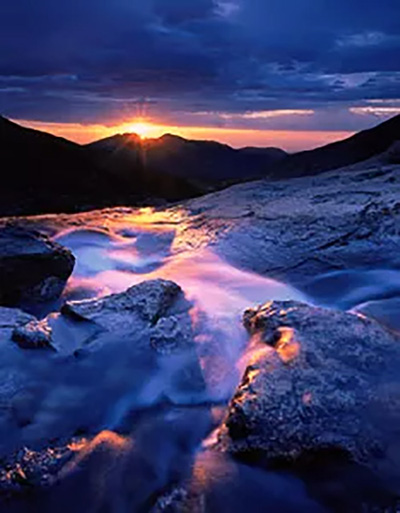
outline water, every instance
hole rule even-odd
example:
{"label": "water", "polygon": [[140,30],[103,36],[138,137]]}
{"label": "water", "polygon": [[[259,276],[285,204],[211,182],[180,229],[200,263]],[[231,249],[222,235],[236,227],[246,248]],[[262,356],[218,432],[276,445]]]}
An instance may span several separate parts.
{"label": "water", "polygon": [[321,305],[346,310],[353,310],[361,312],[379,321],[390,329],[400,331],[400,269],[362,269],[331,272],[317,277],[303,286],[304,291],[310,295],[314,301]]}
{"label": "water", "polygon": [[[7,505],[7,512],[33,511],[66,513],[72,511],[123,513],[147,511],[154,507],[161,491],[173,490],[177,483],[188,480],[196,502],[192,511],[241,513],[250,507],[252,512],[319,512],[324,510],[311,499],[302,480],[277,472],[267,472],[210,452],[207,447],[215,429],[223,419],[227,402],[234,392],[246,364],[247,337],[240,320],[246,307],[272,300],[305,300],[336,308],[361,310],[385,323],[392,329],[400,329],[400,272],[395,270],[372,270],[337,272],[318,277],[304,285],[302,293],[280,282],[234,267],[210,249],[178,251],[175,245],[176,225],[151,219],[145,223],[133,216],[106,226],[81,227],[58,231],[56,240],[72,250],[77,260],[73,276],[69,281],[62,300],[92,298],[122,291],[144,280],[161,278],[173,280],[181,286],[192,305],[191,317],[196,329],[197,354],[207,387],[198,394],[194,387],[176,387],[176,379],[192,361],[193,354],[174,357],[154,357],[136,350],[129,341],[108,335],[102,340],[103,349],[68,370],[61,367],[46,374],[47,386],[53,386],[52,399],[46,402],[41,413],[44,422],[36,429],[42,433],[46,426],[54,433],[60,428],[72,430],[77,418],[98,436],[83,443],[83,448],[64,471],[62,485],[30,498],[28,507],[24,500]],[[72,349],[79,346],[80,333],[66,320],[57,318],[55,331]]]}
{"label": "water", "polygon": [[[193,307],[191,311],[192,323],[198,333],[196,341],[203,372],[208,384],[208,400],[214,402],[230,398],[239,381],[242,369],[238,365],[247,343],[247,336],[241,322],[242,314],[247,306],[263,303],[267,300],[305,299],[301,293],[282,283],[234,267],[210,250],[200,250],[187,252],[173,253],[171,248],[174,240],[174,231],[168,227],[135,225],[131,222],[128,226],[118,225],[112,230],[106,231],[82,229],[63,232],[57,238],[58,242],[71,249],[77,259],[75,271],[67,286],[63,299],[74,299],[91,298],[122,291],[144,280],[160,278],[171,280],[179,284]],[[165,389],[158,376],[156,380],[148,379],[148,388]],[[167,365],[173,365],[173,360],[169,356]]]}

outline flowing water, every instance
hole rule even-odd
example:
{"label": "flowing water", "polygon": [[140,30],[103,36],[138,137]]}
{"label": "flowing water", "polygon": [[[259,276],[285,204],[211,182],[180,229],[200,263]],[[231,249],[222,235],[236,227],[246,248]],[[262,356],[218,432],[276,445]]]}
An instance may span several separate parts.
{"label": "flowing water", "polygon": [[[168,358],[155,364],[134,354],[124,355],[124,342],[116,340],[113,350],[84,369],[99,385],[100,395],[90,396],[88,408],[96,408],[95,403],[101,400],[106,406],[106,413],[98,427],[99,435],[86,446],[78,462],[67,470],[67,477],[61,486],[42,497],[31,499],[29,512],[35,507],[42,512],[102,512],[118,513],[148,511],[153,507],[160,491],[167,491],[189,475],[205,501],[202,511],[215,513],[251,511],[256,512],[310,512],[324,511],[309,496],[301,480],[278,472],[270,473],[238,463],[222,455],[218,456],[206,450],[213,432],[224,416],[226,405],[239,381],[245,362],[247,338],[241,323],[241,316],[245,308],[274,299],[280,300],[295,299],[345,309],[357,308],[379,319],[393,329],[400,329],[400,272],[392,270],[348,271],[320,276],[305,285],[302,293],[283,283],[234,267],[210,249],[202,249],[178,252],[174,250],[175,227],[167,223],[140,223],[132,219],[103,228],[99,226],[69,228],[58,232],[55,239],[72,250],[77,260],[73,275],[69,281],[62,300],[93,298],[124,290],[144,280],[159,278],[173,280],[181,286],[193,307],[191,313],[194,322],[199,318],[207,319],[206,328],[196,340],[208,391],[197,396],[191,388],[178,391],[172,384],[186,362]],[[107,391],[109,375],[118,375],[120,381],[111,394]],[[66,324],[58,328],[65,339],[73,339],[72,327]],[[26,503],[11,505],[17,511],[23,511]],[[82,378],[69,374],[68,381]]]}

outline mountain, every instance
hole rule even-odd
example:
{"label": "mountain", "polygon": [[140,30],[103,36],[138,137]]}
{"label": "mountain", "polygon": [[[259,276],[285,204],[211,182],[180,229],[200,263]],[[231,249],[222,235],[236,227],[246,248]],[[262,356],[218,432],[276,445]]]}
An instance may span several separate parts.
{"label": "mountain", "polygon": [[177,200],[195,196],[203,191],[190,184],[185,180],[171,176],[153,175],[144,171],[139,164],[134,162],[129,164],[129,172],[120,175],[111,168],[99,162],[87,148],[58,137],[35,130],[25,128],[0,116],[0,152],[2,160],[0,198],[0,215],[24,214],[81,210],[111,205],[134,204],[150,200]]}
{"label": "mountain", "polygon": [[99,162],[107,155],[110,164],[118,167],[121,161],[134,163],[142,166],[149,171],[163,175],[167,174],[187,179],[212,188],[221,183],[247,180],[262,177],[270,166],[284,159],[287,155],[283,150],[275,148],[254,148],[234,149],[227,145],[212,141],[204,141],[188,140],[178,136],[168,134],[156,139],[141,139],[131,134],[123,134],[104,139],[88,145],[89,150],[100,155]]}
{"label": "mountain", "polygon": [[101,190],[106,190],[107,184],[91,161],[85,150],[79,146],[64,139],[34,130],[24,128],[0,116],[0,151],[2,159],[2,165],[0,197],[0,214],[6,214],[20,211],[26,213],[32,212],[51,211],[55,209],[73,207],[75,203],[89,200]]}
{"label": "mountain", "polygon": [[349,138],[313,150],[301,152],[287,156],[284,160],[280,161],[270,169],[266,169],[266,178],[277,179],[313,175],[326,171],[340,168],[350,166],[357,163],[365,161],[388,151],[396,142],[400,140],[400,115],[398,115],[369,130],[362,131]]}
{"label": "mountain", "polygon": [[350,171],[357,165],[380,165],[400,158],[399,142],[400,138],[400,116],[396,116],[372,129],[361,132],[347,139],[313,150],[289,155],[277,148],[252,148],[234,149],[226,145],[210,141],[195,141],[168,134],[156,139],[141,140],[136,134],[121,134],[83,146],[49,134],[22,127],[0,116],[0,149],[2,160],[2,168],[0,195],[0,215],[31,214],[54,212],[68,212],[98,208],[106,206],[156,204],[165,201],[178,201],[219,189],[229,184],[263,177],[271,180],[317,174],[329,170],[345,167]]}

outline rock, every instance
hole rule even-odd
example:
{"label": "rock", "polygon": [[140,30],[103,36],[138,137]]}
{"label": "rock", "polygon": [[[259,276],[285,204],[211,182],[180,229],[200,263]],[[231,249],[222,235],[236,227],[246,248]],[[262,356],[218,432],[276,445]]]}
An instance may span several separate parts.
{"label": "rock", "polygon": [[[0,305],[0,341],[2,344],[6,343],[8,344],[14,330],[21,328],[25,325],[36,320],[32,315],[26,313],[19,309],[14,308],[2,307]],[[3,345],[3,348],[8,347]]]}
{"label": "rock", "polygon": [[152,347],[158,352],[162,354],[168,354],[178,350],[191,347],[193,344],[193,332],[190,318],[186,313],[178,315],[174,315],[160,318],[156,324],[152,329],[150,342]]}
{"label": "rock", "polygon": [[[121,293],[98,299],[69,302],[62,307],[62,317],[68,318],[74,323],[88,321],[98,328],[97,332],[89,332],[81,342],[81,348],[74,353],[77,359],[90,359],[99,349],[98,344],[109,344],[111,340],[115,349],[115,341],[106,334],[111,332],[113,337],[117,336],[159,362],[165,376],[160,394],[166,394],[170,400],[179,403],[195,402],[206,396],[206,385],[196,349],[195,339],[196,335],[189,312],[191,305],[185,298],[182,289],[172,281],[158,279],[140,283]],[[54,337],[57,349],[61,346]]]}
{"label": "rock", "polygon": [[228,416],[219,434],[218,448],[234,453],[261,453],[266,460],[295,460],[307,453],[329,450],[347,454],[353,461],[382,473],[385,477],[399,483],[400,469],[392,457],[391,451],[400,435],[400,337],[384,328],[376,322],[359,314],[347,313],[309,306],[298,302],[273,302],[245,312],[244,323],[255,345],[243,378],[230,404]]}
{"label": "rock", "polygon": [[53,483],[57,477],[57,474],[63,467],[74,455],[73,445],[79,443],[78,438],[63,446],[49,447],[40,451],[36,451],[24,448],[9,457],[0,470],[0,495],[7,493],[18,494],[23,493],[28,489],[37,489],[47,487]]}
{"label": "rock", "polygon": [[[179,286],[172,282],[158,280],[139,284],[123,293],[97,300],[71,303],[64,308],[64,313],[51,314],[39,321],[20,310],[0,307],[0,431],[0,458],[23,446],[35,448],[56,439],[69,438],[77,432],[95,434],[103,426],[119,428],[134,411],[167,402],[178,404],[203,403],[207,397],[207,388],[195,343],[197,331],[192,326],[190,315],[191,304],[185,298]],[[37,350],[43,347],[54,351]],[[83,408],[84,404],[90,404],[90,408]]]}
{"label": "rock", "polygon": [[54,349],[52,345],[52,330],[45,318],[43,321],[33,320],[23,326],[19,326],[15,328],[12,334],[12,338],[22,349],[41,349],[45,348],[50,349]]}
{"label": "rock", "polygon": [[9,330],[28,323],[36,319],[31,315],[26,313],[21,310],[14,308],[0,307],[0,330]]}
{"label": "rock", "polygon": [[191,200],[185,204],[186,216],[182,219],[179,231],[174,241],[173,250],[189,250],[212,246],[221,255],[237,266],[271,277],[280,279],[301,289],[306,281],[324,273],[352,269],[398,269],[400,265],[400,255],[398,251],[400,240],[399,166],[391,165],[373,176],[365,167],[351,172],[347,168],[325,173],[317,177],[307,177],[271,182],[262,181],[236,185],[219,192]]}
{"label": "rock", "polygon": [[119,332],[128,332],[149,325],[155,325],[167,312],[183,295],[181,288],[173,282],[164,280],[154,280],[140,283],[121,293],[108,296],[99,299],[68,302],[62,308],[63,314],[74,318],[93,322],[106,331]]}
{"label": "rock", "polygon": [[53,300],[61,294],[67,280],[71,274],[74,266],[74,257],[69,250],[52,241],[46,236],[36,231],[23,228],[9,224],[0,229],[0,304],[6,306],[15,306]]}

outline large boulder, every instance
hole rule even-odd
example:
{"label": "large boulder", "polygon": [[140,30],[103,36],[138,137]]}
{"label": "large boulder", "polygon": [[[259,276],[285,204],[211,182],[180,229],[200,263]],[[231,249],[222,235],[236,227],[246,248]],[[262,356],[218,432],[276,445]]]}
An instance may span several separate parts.
{"label": "large boulder", "polygon": [[115,336],[134,341],[137,346],[141,346],[168,362],[160,365],[166,365],[170,374],[169,379],[177,395],[197,394],[204,395],[205,384],[196,349],[195,340],[196,334],[193,328],[190,313],[192,305],[186,298],[180,286],[169,280],[157,279],[142,282],[123,292],[97,299],[67,302],[61,310],[62,316],[75,322],[90,324],[93,329],[86,332],[81,342],[82,350],[77,351],[76,355],[84,355],[94,346],[95,352],[102,334],[106,336],[102,339],[107,340],[107,333],[111,333]]}
{"label": "large boulder", "polygon": [[272,302],[245,312],[244,323],[252,338],[252,348],[245,374],[230,404],[228,415],[219,433],[219,448],[235,454],[260,454],[268,461],[293,461],[307,454],[329,451],[348,455],[350,460],[380,473],[393,484],[400,482],[400,338],[398,334],[388,331],[375,321],[361,315],[319,308],[296,302]]}
{"label": "large boulder", "polygon": [[128,318],[139,318],[148,323],[155,324],[160,317],[170,308],[178,296],[182,295],[182,291],[180,287],[172,281],[162,280],[151,280],[142,282],[121,293],[110,295],[102,298],[67,302],[64,306],[62,310],[64,314],[95,322],[105,328],[110,330],[121,329],[128,330],[127,324]]}
{"label": "large boulder", "polygon": [[168,345],[172,336],[177,346],[179,338],[187,338],[187,321],[189,320],[188,311],[190,305],[185,299],[182,289],[172,281],[158,279],[142,282],[133,286],[126,291],[96,299],[66,302],[61,311],[63,315],[75,321],[88,321],[96,326],[101,331],[116,333],[132,333],[152,329],[152,342],[156,346],[162,346],[162,339]]}
{"label": "large boulder", "polygon": [[0,304],[6,306],[16,306],[26,304],[32,304],[50,301],[58,297],[61,293],[67,281],[73,270],[75,258],[69,250],[52,241],[46,236],[36,231],[9,224],[0,228]]}

